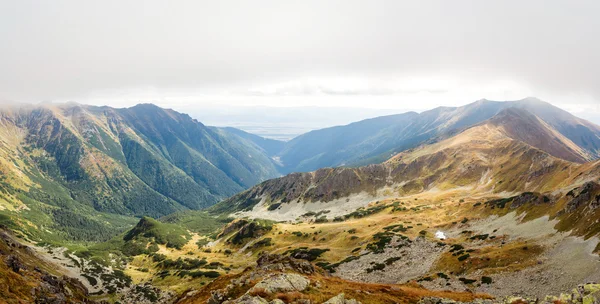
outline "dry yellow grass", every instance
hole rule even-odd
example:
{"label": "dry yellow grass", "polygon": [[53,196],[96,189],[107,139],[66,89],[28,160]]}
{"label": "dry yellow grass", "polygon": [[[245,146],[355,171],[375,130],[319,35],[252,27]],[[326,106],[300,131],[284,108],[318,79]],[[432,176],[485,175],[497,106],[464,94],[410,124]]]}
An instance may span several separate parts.
{"label": "dry yellow grass", "polygon": [[449,252],[444,252],[434,267],[434,271],[442,272],[447,274],[451,273],[455,275],[465,275],[478,270],[483,270],[483,274],[491,274],[501,272],[514,272],[531,266],[537,263],[537,259],[544,249],[541,245],[531,244],[521,241],[517,241],[501,245],[498,242],[482,248],[476,249],[470,252],[466,252],[463,254],[469,254],[469,258],[463,261],[458,260],[459,255],[456,256]]}
{"label": "dry yellow grass", "polygon": [[[402,233],[414,239],[422,229],[428,231],[427,237],[431,239],[438,228],[455,225],[456,221],[467,217],[471,219],[477,217],[477,213],[473,213],[473,204],[480,199],[464,198],[464,191],[458,191],[441,192],[430,195],[421,194],[408,197],[388,199],[371,203],[367,208],[380,205],[388,206],[381,211],[362,218],[353,218],[340,222],[316,223],[312,222],[290,223],[275,223],[271,231],[258,238],[246,240],[251,244],[261,239],[270,238],[272,246],[255,248],[229,244],[225,241],[230,235],[225,236],[210,246],[199,248],[195,242],[205,237],[193,233],[191,240],[180,250],[159,245],[159,253],[170,259],[187,258],[204,258],[210,262],[219,262],[231,269],[229,273],[238,273],[255,263],[257,255],[263,251],[282,254],[289,250],[302,247],[329,249],[314,262],[323,262],[335,263],[351,255],[353,250],[358,247],[365,248],[366,244],[371,242],[374,234],[385,231],[385,227],[398,224],[413,227]],[[126,272],[137,282],[149,280],[160,271],[150,257],[143,255],[134,258]],[[201,280],[195,279],[167,277],[163,280],[153,279],[153,283],[162,287],[180,292],[186,289],[199,286],[199,282],[210,282],[208,279]],[[399,207],[405,207],[407,211],[392,211],[395,201]],[[139,272],[146,267],[150,272]],[[224,254],[227,249],[232,254]],[[302,236],[294,235],[301,232]]]}

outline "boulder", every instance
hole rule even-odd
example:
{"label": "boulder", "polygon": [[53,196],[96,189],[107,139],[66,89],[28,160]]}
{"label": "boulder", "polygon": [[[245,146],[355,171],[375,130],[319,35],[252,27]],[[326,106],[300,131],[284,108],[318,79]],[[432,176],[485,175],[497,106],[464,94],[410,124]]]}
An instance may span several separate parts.
{"label": "boulder", "polygon": [[303,276],[298,274],[290,273],[284,273],[278,274],[271,275],[258,283],[250,290],[250,293],[259,291],[263,290],[268,293],[288,292],[297,291],[302,291],[306,289],[310,284],[310,280]]}
{"label": "boulder", "polygon": [[6,261],[6,265],[15,272],[19,274],[20,270],[26,270],[26,266],[22,263],[18,257],[13,255],[11,255],[7,257]]}
{"label": "boulder", "polygon": [[266,300],[258,296],[251,296],[247,294],[246,294],[241,297],[237,299],[231,301],[227,301],[222,304],[268,304],[270,303]]}
{"label": "boulder", "polygon": [[354,299],[345,299],[345,294],[343,293],[341,293],[336,296],[332,298],[325,302],[323,303],[326,304],[359,304],[361,303]]}
{"label": "boulder", "polygon": [[292,258],[287,256],[283,256],[278,254],[271,254],[264,252],[258,257],[257,262],[258,268],[263,270],[270,271],[279,271],[292,270],[299,273],[306,274],[311,274],[315,273],[315,267],[309,262],[305,260],[301,260]]}

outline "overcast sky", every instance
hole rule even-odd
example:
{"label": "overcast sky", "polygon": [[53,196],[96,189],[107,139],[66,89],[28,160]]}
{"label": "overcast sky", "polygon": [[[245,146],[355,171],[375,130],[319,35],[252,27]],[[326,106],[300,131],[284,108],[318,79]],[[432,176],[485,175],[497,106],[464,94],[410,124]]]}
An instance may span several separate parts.
{"label": "overcast sky", "polygon": [[600,1],[480,1],[280,1],[26,1],[0,0],[0,100],[7,102],[71,101],[118,106],[126,106],[141,102],[152,102],[168,107],[229,105],[328,106],[410,109],[425,109],[440,105],[461,105],[482,98],[504,100],[535,96],[575,112],[600,113]]}

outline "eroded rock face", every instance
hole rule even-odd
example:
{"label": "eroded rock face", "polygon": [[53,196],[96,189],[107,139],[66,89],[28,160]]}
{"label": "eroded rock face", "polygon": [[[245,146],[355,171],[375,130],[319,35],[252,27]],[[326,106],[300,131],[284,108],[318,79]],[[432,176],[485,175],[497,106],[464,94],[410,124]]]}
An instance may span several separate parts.
{"label": "eroded rock face", "polygon": [[589,203],[591,208],[597,208],[600,204],[600,197],[596,195],[600,190],[600,185],[591,181],[586,183],[581,187],[572,190],[566,195],[574,197],[567,204],[566,208],[565,208],[567,212],[572,212],[582,205]]}
{"label": "eroded rock face", "polygon": [[327,202],[363,192],[374,194],[379,189],[390,184],[389,179],[390,175],[388,166],[383,164],[378,164],[355,168],[324,168],[308,173],[294,173],[278,178],[268,180],[250,189],[223,201],[222,205],[227,205],[233,211],[249,210],[264,198],[273,202],[286,203],[295,201],[306,202]]}
{"label": "eroded rock face", "polygon": [[310,280],[303,276],[298,274],[290,273],[284,273],[282,274],[275,274],[268,277],[264,279],[258,283],[251,289],[250,288],[250,293],[261,291],[271,294],[281,292],[303,291],[309,286]]}
{"label": "eroded rock face", "polygon": [[[64,276],[62,278],[45,273],[43,273],[41,277],[41,281],[39,285],[32,290],[36,303],[53,303],[57,304],[68,303],[80,303],[73,299],[74,292],[81,293],[87,296],[88,292],[86,287],[78,280]],[[88,301],[90,303],[94,302]]]}

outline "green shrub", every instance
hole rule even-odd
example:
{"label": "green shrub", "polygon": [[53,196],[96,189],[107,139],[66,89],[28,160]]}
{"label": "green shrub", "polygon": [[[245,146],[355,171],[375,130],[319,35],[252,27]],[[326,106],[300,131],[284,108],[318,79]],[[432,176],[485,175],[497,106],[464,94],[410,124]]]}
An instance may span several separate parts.
{"label": "green shrub", "polygon": [[394,235],[393,233],[389,232],[379,232],[374,235],[373,238],[375,242],[368,244],[366,248],[374,253],[383,253],[385,249],[386,245],[390,243]]}
{"label": "green shrub", "polygon": [[477,280],[465,278],[463,277],[464,278],[459,278],[459,282],[460,281],[465,284],[471,284],[477,281]]}
{"label": "green shrub", "polygon": [[373,266],[367,269],[366,270],[367,273],[370,273],[374,271],[386,269],[385,268],[386,265],[381,263],[374,263]]}
{"label": "green shrub", "polygon": [[315,218],[315,223],[324,223],[328,222],[328,220],[326,216],[321,216],[323,217],[320,217],[316,219]]}
{"label": "green shrub", "polygon": [[267,207],[268,211],[273,211],[279,208],[282,204],[283,203],[274,203],[276,204],[269,205],[268,209]]}

